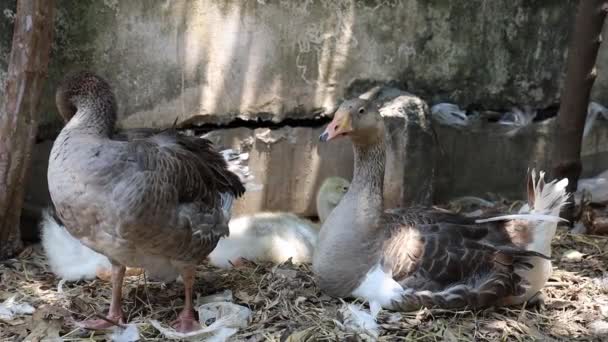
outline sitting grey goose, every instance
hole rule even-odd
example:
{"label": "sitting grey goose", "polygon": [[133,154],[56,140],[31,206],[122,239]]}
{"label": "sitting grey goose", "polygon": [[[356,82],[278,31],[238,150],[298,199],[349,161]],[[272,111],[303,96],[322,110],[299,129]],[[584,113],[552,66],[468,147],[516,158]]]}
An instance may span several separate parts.
{"label": "sitting grey goose", "polygon": [[450,309],[483,307],[521,303],[536,295],[551,275],[551,241],[555,233],[561,207],[567,199],[566,189],[567,179],[545,184],[542,172],[537,182],[534,170],[528,181],[529,212],[478,220],[430,208],[418,207],[383,210],[383,180],[385,172],[385,129],[377,98],[382,89],[378,87],[357,98],[348,100],[339,106],[332,121],[320,137],[321,142],[347,136],[352,140],[355,158],[353,179],[347,193],[323,224],[313,260],[313,269],[321,290],[335,297],[358,297],[369,301],[374,316],[381,308],[407,311],[416,310],[424,306]]}
{"label": "sitting grey goose", "polygon": [[[105,80],[91,72],[80,72],[64,80],[56,92],[56,101],[59,112],[67,122],[54,143],[49,160],[48,179],[50,195],[58,217],[70,234],[92,249],[108,257],[112,265],[112,298],[107,318],[111,321],[122,322],[124,318],[121,306],[122,284],[126,266],[143,267],[153,276],[163,279],[174,279],[178,271],[183,276],[185,292],[184,307],[173,325],[179,332],[188,332],[200,327],[195,319],[192,300],[195,266],[213,250],[221,237],[228,235],[228,224],[233,200],[243,194],[245,189],[238,176],[227,169],[227,165],[221,154],[212,149],[211,142],[205,139],[183,136],[172,128],[150,136],[149,132],[112,138],[117,118],[117,106],[114,94]],[[90,320],[81,322],[81,326],[91,329],[103,329],[112,325],[106,320]]]}

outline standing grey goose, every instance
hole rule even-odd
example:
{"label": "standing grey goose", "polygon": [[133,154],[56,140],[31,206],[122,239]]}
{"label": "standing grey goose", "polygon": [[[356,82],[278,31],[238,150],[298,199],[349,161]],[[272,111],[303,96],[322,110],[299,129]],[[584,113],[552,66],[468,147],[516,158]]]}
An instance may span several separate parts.
{"label": "standing grey goose", "polygon": [[385,172],[385,128],[376,99],[382,88],[377,87],[360,97],[348,100],[340,105],[320,140],[327,141],[347,135],[352,142],[355,156],[354,176],[347,193],[322,226],[313,261],[313,269],[321,289],[328,294],[338,297],[359,297],[369,301],[374,315],[382,308],[409,311],[422,307],[459,308],[473,308],[520,303],[536,295],[551,275],[550,244],[556,229],[560,207],[565,203],[567,179],[545,184],[542,172],[537,182],[534,170],[528,181],[529,212],[521,215],[509,215],[477,221],[473,219],[428,208],[418,207],[383,210],[383,180]]}
{"label": "standing grey goose", "polygon": [[[55,141],[50,156],[48,171],[49,191],[58,216],[70,234],[92,249],[108,257],[112,264],[112,298],[107,319],[121,323],[125,319],[121,306],[122,284],[126,266],[143,267],[153,276],[162,279],[174,279],[179,271],[184,281],[185,295],[184,307],[173,325],[179,332],[187,332],[199,328],[193,312],[192,293],[196,266],[213,250],[221,237],[228,235],[228,224],[233,200],[243,194],[245,189],[237,175],[229,171],[222,155],[214,150],[208,140],[184,136],[172,128],[153,135],[145,134],[113,139],[113,133],[117,117],[116,99],[108,83],[100,77],[90,72],[81,72],[65,79],[56,91],[56,101],[59,112],[67,123]],[[84,328],[103,329],[112,325],[105,320],[88,320],[80,323]]]}

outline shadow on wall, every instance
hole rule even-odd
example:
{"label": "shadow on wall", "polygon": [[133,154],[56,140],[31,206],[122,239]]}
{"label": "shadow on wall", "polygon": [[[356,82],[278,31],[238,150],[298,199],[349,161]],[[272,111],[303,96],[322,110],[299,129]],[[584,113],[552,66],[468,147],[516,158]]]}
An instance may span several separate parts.
{"label": "shadow on wall", "polygon": [[[269,69],[266,60],[275,54],[289,56],[293,53],[293,44],[277,44],[269,40],[275,39],[266,24],[260,21],[255,12],[260,4],[256,1],[219,3],[204,10],[220,12],[206,18],[220,18],[217,23],[200,23],[200,15],[195,10],[185,11],[186,5],[181,5],[182,15],[190,17],[181,21],[192,25],[184,27],[182,45],[178,50],[182,66],[182,92],[186,91],[184,84],[196,84],[200,76],[204,79],[196,100],[199,106],[212,114],[223,112],[227,108],[238,108],[242,115],[258,114],[257,118],[277,120],[260,113],[283,113],[281,101],[289,97],[292,80],[278,69]],[[237,212],[252,212],[262,210],[290,210],[301,214],[314,215],[314,197],[324,177],[339,175],[350,179],[352,175],[352,160],[350,147],[317,146],[319,129],[285,127],[274,131],[266,129],[250,130],[238,130],[237,134],[241,140],[254,139],[251,157],[252,170],[258,182],[265,185],[261,192],[248,194],[237,207]],[[307,82],[317,103],[334,97],[333,89],[327,89],[326,85],[338,82],[339,69],[348,57],[355,18],[355,2],[350,2],[334,24],[338,27],[331,30],[339,33],[329,39],[324,39],[321,49],[315,57],[318,65],[317,78]],[[267,108],[256,108],[260,97],[268,96]],[[195,123],[202,118],[194,115],[184,124]],[[339,157],[323,151],[345,151]],[[235,147],[237,137],[233,136],[227,144]],[[273,46],[282,46],[281,51],[272,51]],[[262,27],[256,31],[250,30],[252,26]],[[248,113],[253,107],[259,113]],[[270,93],[261,93],[267,89]],[[184,116],[191,114],[184,112]]]}
{"label": "shadow on wall", "polygon": [[[271,113],[283,113],[282,100],[289,97],[293,81],[288,74],[281,73],[279,68],[268,70],[267,60],[271,54],[293,54],[293,44],[280,44],[285,51],[273,51],[270,47],[278,45],[268,39],[276,39],[272,34],[264,35],[264,25],[255,14],[258,2],[217,2],[210,4],[203,1],[174,3],[165,15],[174,21],[173,39],[168,39],[172,47],[160,51],[155,42],[132,42],[133,46],[156,56],[163,52],[174,54],[168,57],[180,68],[162,87],[177,87],[171,100],[155,98],[153,113],[144,111],[132,116],[125,114],[141,104],[139,96],[148,93],[146,89],[159,86],[155,83],[158,76],[149,70],[127,82],[127,89],[120,89],[117,84],[125,84],[124,79],[130,77],[136,68],[126,62],[123,69],[119,63],[116,72],[100,68],[108,59],[121,60],[112,50],[81,63],[73,63],[60,69],[91,69],[106,78],[113,85],[122,108],[118,110],[124,126],[164,126],[164,121],[172,122],[176,116],[189,119],[181,124],[199,124],[201,117],[209,118],[230,108],[238,108],[245,115],[256,115],[264,119],[276,119]],[[220,146],[229,147],[239,144],[244,140],[253,141],[251,159],[256,181],[265,185],[262,191],[249,194],[237,207],[244,208],[240,212],[252,212],[266,209],[277,210],[289,210],[306,215],[314,215],[314,199],[321,182],[327,177],[335,175],[350,179],[352,175],[352,151],[348,141],[317,146],[318,136],[324,128],[296,127],[283,127],[276,129],[242,129],[217,131],[223,137]],[[317,77],[306,81],[316,102],[326,102],[333,107],[334,89],[326,86],[338,82],[339,71],[348,57],[355,17],[355,7],[352,1],[333,24],[337,34],[325,39],[317,52],[308,54],[308,58],[317,58],[318,70],[306,73]],[[49,204],[46,175],[50,143],[38,144],[25,200],[34,207],[24,215],[25,221],[35,229],[37,211]],[[153,15],[143,8],[132,8],[143,5],[137,1],[129,4],[118,4],[125,13],[137,12],[142,16]],[[70,28],[63,23],[67,18],[59,16],[60,30]],[[267,102],[256,108],[261,97],[269,97]],[[201,22],[201,18],[215,18],[218,22]],[[193,108],[204,110],[200,115],[192,115]],[[57,85],[50,77],[49,92]],[[109,38],[99,32],[97,38],[103,41]],[[299,108],[304,115],[310,115],[310,109]],[[201,15],[201,11],[213,11],[218,13]],[[250,30],[253,25],[262,26],[261,30]],[[116,41],[117,47],[122,47],[123,41]],[[129,92],[129,88],[136,88],[138,92]],[[163,121],[149,122],[147,118]],[[85,11],[84,17],[92,15]],[[36,236],[30,231],[28,237]],[[133,25],[133,30],[142,28]],[[65,32],[56,36],[65,37]]]}

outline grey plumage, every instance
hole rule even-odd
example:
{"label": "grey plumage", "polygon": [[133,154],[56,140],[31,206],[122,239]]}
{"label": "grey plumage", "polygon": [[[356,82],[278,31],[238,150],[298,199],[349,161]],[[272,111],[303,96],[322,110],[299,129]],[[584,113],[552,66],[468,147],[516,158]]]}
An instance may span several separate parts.
{"label": "grey plumage", "polygon": [[227,224],[233,199],[243,194],[245,190],[238,177],[230,171],[222,155],[215,151],[208,140],[185,136],[172,129],[158,131],[146,129],[114,133],[116,117],[116,100],[107,82],[94,74],[83,72],[68,78],[58,89],[56,98],[59,111],[68,123],[57,139],[51,152],[48,176],[50,194],[59,218],[69,232],[91,248],[109,257],[112,261],[123,265],[143,267],[154,273],[166,276],[175,272],[175,265],[200,263],[213,249],[219,238],[228,234]]}

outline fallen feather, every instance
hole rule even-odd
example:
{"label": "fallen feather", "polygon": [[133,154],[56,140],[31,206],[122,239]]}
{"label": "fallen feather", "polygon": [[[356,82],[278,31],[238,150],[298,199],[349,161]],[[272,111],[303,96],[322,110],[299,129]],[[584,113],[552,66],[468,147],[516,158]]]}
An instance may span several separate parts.
{"label": "fallen feather", "polygon": [[34,307],[27,303],[16,303],[16,295],[5,300],[0,306],[0,320],[8,321],[12,320],[16,317],[22,315],[29,315],[34,313],[35,309]]}
{"label": "fallen feather", "polygon": [[589,324],[589,328],[593,335],[600,336],[607,336],[608,334],[608,322],[601,320],[598,320],[594,321]]}
{"label": "fallen feather", "polygon": [[124,327],[114,327],[113,332],[110,336],[111,341],[116,342],[129,342],[138,341],[140,338],[139,332],[137,326],[134,324],[129,324]]}
{"label": "fallen feather", "polygon": [[565,252],[564,252],[561,259],[564,261],[575,262],[577,262],[581,261],[584,255],[580,252],[575,250],[569,250]]}
{"label": "fallen feather", "polygon": [[343,326],[348,331],[350,331],[359,335],[367,335],[373,340],[377,339],[379,335],[379,328],[372,314],[365,312],[355,305],[351,304],[344,304],[339,311]]}

